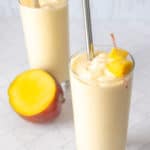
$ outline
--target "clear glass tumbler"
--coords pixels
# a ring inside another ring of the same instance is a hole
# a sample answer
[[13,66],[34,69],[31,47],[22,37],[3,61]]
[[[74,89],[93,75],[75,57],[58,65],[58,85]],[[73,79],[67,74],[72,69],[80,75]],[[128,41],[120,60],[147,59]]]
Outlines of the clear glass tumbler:
[[26,45],[28,51],[29,61],[31,68],[38,68],[43,69],[49,72],[50,73],[61,83],[67,80],[68,80],[69,76],[68,70],[69,54],[69,35],[68,30],[69,32],[68,21],[68,1],[66,0],[56,1],[52,1],[48,4],[36,6],[32,6],[31,4],[32,0],[20,0],[19,2],[21,18],[22,20],[23,29],[25,37]]
[[[87,83],[83,80],[81,78],[74,70],[75,62],[78,57],[84,53],[80,53],[73,56],[71,60],[70,67],[70,80],[72,95],[73,110],[74,114],[75,130],[76,136],[77,150],[125,150],[126,140],[127,136],[128,120],[130,104],[131,93],[132,87],[133,68],[131,72],[124,77],[116,80],[101,81],[97,83]],[[134,65],[134,60],[132,56],[130,54],[129,56]]]

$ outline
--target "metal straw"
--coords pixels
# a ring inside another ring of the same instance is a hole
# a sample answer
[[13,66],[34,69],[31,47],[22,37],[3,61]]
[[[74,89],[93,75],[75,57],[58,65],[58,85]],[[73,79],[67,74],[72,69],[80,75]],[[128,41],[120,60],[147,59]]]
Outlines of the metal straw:
[[94,49],[93,40],[92,31],[91,16],[90,8],[90,4],[89,0],[82,0],[83,4],[84,19],[85,23],[86,37],[86,44],[88,56],[88,59],[91,60],[94,58]]

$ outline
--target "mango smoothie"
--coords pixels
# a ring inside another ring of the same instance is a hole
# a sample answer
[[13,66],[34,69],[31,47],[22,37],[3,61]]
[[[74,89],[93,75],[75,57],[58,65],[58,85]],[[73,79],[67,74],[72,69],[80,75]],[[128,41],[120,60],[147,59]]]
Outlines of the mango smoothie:
[[68,80],[68,70],[69,50],[69,46],[68,25],[68,7],[67,0],[39,0],[39,4],[38,4],[37,8],[33,8],[34,6],[30,3],[33,1],[29,0],[24,0],[20,1],[20,9],[23,27],[25,37],[26,45],[28,52],[29,60],[31,68],[38,68],[43,69],[49,72],[60,82],[62,82]]
[[99,51],[95,52],[95,56],[93,60],[89,61],[86,53],[78,54],[71,59],[70,70],[70,80],[71,86],[73,107],[75,127],[77,150],[125,150],[126,140],[127,135],[128,121],[130,101],[131,94],[132,80],[132,71],[134,67],[134,62],[131,57],[126,51],[119,49],[113,48],[110,53],[103,51]]

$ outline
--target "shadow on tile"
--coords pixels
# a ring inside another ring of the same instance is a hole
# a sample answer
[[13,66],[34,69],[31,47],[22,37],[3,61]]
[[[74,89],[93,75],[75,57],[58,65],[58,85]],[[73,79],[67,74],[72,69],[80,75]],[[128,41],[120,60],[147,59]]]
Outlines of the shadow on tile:
[[148,115],[146,119],[141,121],[133,126],[133,127],[129,129],[129,133],[127,145],[127,150],[150,150],[150,127],[149,129],[150,125],[150,118]]
[[145,138],[141,136],[142,137],[136,137],[136,135],[133,139],[133,136],[131,140],[131,138],[129,138],[127,146],[127,150],[150,150],[150,138],[145,139]]
[[70,123],[71,122],[72,124],[73,120],[73,113],[72,108],[71,95],[70,86],[68,86],[64,91],[64,95],[66,100],[62,106],[62,111],[60,115],[56,120],[57,123],[66,124],[66,123]]

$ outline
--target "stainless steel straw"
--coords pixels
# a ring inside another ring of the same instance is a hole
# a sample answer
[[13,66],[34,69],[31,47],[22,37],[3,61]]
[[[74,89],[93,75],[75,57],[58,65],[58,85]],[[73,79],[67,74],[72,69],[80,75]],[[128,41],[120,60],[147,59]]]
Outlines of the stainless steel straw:
[[92,31],[91,16],[90,8],[90,4],[89,0],[82,0],[83,4],[84,19],[85,23],[86,37],[86,46],[88,55],[88,59],[91,60],[94,58],[94,47],[93,40]]

